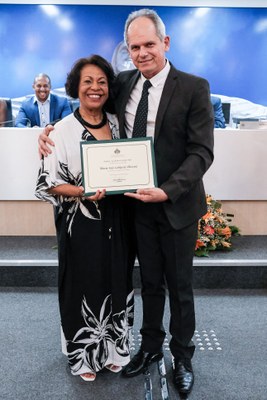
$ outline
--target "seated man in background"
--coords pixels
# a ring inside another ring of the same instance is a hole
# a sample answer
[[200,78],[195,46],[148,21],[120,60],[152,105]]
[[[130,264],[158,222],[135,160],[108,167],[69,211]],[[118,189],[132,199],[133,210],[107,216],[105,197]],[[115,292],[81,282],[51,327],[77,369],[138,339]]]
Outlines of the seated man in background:
[[25,127],[29,126],[32,127],[36,126],[45,127],[47,124],[63,118],[72,112],[67,98],[55,95],[50,93],[51,89],[51,81],[49,76],[43,73],[41,73],[34,78],[33,87],[35,95],[23,101],[16,118],[15,125],[17,127]]
[[213,96],[211,94],[211,102],[213,106],[214,116],[214,127],[217,128],[224,128],[226,127],[225,122],[225,120],[223,112],[221,99],[219,97]]

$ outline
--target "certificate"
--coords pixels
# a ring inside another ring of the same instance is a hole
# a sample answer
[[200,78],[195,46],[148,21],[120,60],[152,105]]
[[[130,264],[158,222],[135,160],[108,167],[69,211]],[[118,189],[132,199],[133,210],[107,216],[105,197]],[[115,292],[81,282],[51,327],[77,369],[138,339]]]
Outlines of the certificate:
[[142,188],[152,188],[157,186],[157,182],[155,168],[155,163],[153,142],[151,137],[144,138],[124,139],[117,139],[105,141],[84,141],[80,143],[81,152],[82,170],[83,184],[86,196],[93,194],[99,189],[106,189],[106,194],[114,194],[132,191]]

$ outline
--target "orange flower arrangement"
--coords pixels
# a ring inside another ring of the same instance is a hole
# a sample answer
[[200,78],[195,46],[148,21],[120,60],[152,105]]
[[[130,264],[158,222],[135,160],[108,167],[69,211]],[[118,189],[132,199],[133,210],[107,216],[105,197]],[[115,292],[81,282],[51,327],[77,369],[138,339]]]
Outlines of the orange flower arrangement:
[[220,202],[213,200],[211,196],[207,194],[206,198],[207,204],[207,213],[199,220],[198,229],[198,238],[196,242],[195,253],[196,256],[208,256],[209,251],[220,250],[229,250],[231,247],[231,237],[234,236],[239,235],[239,229],[235,226],[230,225],[233,215],[231,214],[226,214],[222,212],[222,207]]

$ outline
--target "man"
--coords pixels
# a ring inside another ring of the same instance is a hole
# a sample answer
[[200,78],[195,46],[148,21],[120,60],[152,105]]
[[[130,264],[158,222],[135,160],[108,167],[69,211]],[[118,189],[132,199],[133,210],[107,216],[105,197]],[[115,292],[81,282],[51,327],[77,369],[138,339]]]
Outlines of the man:
[[24,127],[31,126],[29,127],[39,126],[44,127],[51,122],[61,119],[72,112],[67,98],[51,94],[51,81],[49,76],[43,73],[41,73],[35,77],[32,86],[35,92],[35,95],[25,100],[20,107],[15,123],[15,127]]
[[192,286],[192,264],[197,233],[198,220],[206,211],[206,203],[202,177],[213,161],[213,112],[210,100],[209,86],[206,80],[176,70],[165,57],[165,53],[170,48],[170,38],[166,35],[164,24],[154,11],[143,9],[130,14],[126,22],[124,36],[131,58],[137,70],[121,72],[118,76],[118,90],[116,104],[120,125],[120,136],[131,138],[137,106],[141,95],[143,83],[147,78],[152,85],[149,90],[148,104],[147,135],[154,137],[154,143],[158,188],[141,190],[126,195],[136,199],[135,217],[138,257],[141,269],[143,310],[142,339],[141,348],[122,373],[127,378],[143,372],[146,366],[162,357],[162,346],[165,334],[162,324],[165,300],[164,279],[168,286],[171,313],[170,328],[171,338],[170,347],[174,360],[173,381],[180,393],[190,393],[194,379],[191,361],[194,351],[192,339],[195,328],[194,304]]
[[211,96],[211,102],[213,107],[214,115],[214,127],[217,128],[224,128],[226,127],[225,122],[224,114],[223,112],[222,103],[220,98],[216,96]]
[[[164,24],[154,11],[143,9],[130,14],[125,25],[125,38],[130,55],[137,70],[125,71],[120,73],[117,78],[116,107],[120,125],[120,136],[131,138],[134,127],[134,121],[144,81],[149,79],[151,86],[148,90],[147,136],[152,136],[154,140],[156,168],[159,187],[125,194],[135,200],[135,223],[137,238],[137,249],[142,281],[143,321],[141,330],[142,340],[140,349],[123,371],[124,377],[133,377],[143,372],[147,366],[161,358],[165,332],[162,324],[165,300],[165,280],[168,288],[171,314],[170,327],[171,338],[170,347],[174,360],[173,381],[179,392],[185,394],[190,393],[194,380],[191,360],[195,349],[192,339],[195,328],[195,319],[192,283],[192,265],[199,218],[206,213],[206,202],[202,179],[213,160],[213,128],[214,123],[208,81],[176,70],[165,57],[165,53],[170,48],[170,38],[166,35]],[[40,140],[44,154],[51,151],[42,142],[46,135],[41,135]]]

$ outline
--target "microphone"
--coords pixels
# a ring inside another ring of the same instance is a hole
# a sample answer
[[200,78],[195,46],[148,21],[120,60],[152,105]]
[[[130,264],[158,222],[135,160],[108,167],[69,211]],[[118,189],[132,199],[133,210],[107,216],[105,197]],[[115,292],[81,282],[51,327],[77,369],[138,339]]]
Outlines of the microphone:
[[14,124],[15,120],[13,119],[9,120],[0,121],[0,127],[14,127]]

